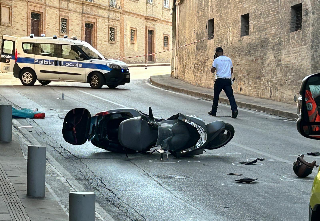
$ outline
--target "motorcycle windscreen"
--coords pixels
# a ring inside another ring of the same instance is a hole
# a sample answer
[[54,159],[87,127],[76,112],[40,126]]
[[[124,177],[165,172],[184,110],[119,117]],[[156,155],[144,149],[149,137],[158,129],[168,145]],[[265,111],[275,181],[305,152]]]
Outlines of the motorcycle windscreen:
[[77,108],[70,110],[67,114],[64,119],[62,133],[65,140],[67,142],[74,145],[80,145],[84,144],[87,140],[89,135],[91,116],[90,113],[87,109],[83,108]]

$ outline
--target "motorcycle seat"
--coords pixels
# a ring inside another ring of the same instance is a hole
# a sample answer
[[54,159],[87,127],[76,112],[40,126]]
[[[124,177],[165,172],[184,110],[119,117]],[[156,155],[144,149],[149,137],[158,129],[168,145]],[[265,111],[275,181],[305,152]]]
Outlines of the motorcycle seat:
[[151,127],[146,120],[141,119],[141,117],[134,117],[136,118],[131,118],[123,121],[121,122],[119,127],[118,138],[121,145],[127,148],[135,150],[139,152],[148,150],[148,148],[155,144],[158,136],[157,130]]

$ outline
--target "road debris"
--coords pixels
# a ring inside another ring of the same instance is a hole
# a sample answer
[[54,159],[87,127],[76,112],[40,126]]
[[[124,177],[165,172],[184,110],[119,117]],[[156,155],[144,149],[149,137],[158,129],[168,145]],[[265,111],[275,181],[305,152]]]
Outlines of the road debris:
[[258,159],[260,161],[264,161],[264,158],[258,158],[252,161],[247,161],[239,162],[240,164],[249,165],[255,165],[256,162],[257,164]]
[[243,174],[230,173],[226,175],[230,175],[241,176]]
[[309,163],[303,159],[304,157],[303,153],[302,155],[297,158],[297,162],[296,160],[293,164],[293,169],[295,173],[298,177],[303,178],[307,177],[308,175],[312,173],[312,171],[315,166],[318,167],[318,165],[316,165],[316,161],[314,161],[311,163]]
[[257,178],[256,179],[245,177],[247,178],[244,178],[236,180],[235,181],[239,183],[251,183],[256,182]]
[[306,154],[310,155],[315,156],[320,156],[320,152],[311,152]]
[[12,117],[15,118],[27,118],[40,119],[44,119],[45,117],[45,113],[42,113],[37,110],[33,110],[25,108],[19,109],[12,107]]

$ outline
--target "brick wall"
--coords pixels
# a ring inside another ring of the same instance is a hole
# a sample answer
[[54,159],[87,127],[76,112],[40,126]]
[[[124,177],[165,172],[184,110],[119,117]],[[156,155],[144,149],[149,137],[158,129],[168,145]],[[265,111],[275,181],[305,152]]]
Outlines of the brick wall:
[[[195,85],[212,88],[214,77],[210,70],[216,46],[224,47],[224,53],[233,60],[234,70],[236,81],[233,87],[236,93],[265,98],[288,103],[293,103],[293,96],[299,92],[301,80],[308,75],[320,71],[319,55],[319,31],[320,22],[319,3],[315,0],[292,0],[284,1],[272,0],[240,1],[212,0],[200,0],[182,1],[179,6],[180,11],[177,41],[179,46],[201,39],[205,40],[193,45],[179,48],[177,52],[177,77]],[[292,6],[302,3],[302,26],[300,30],[291,31]],[[249,13],[249,35],[241,36],[241,16]],[[208,19],[214,19],[214,39],[208,40]]]
[[[42,32],[48,36],[56,35],[62,37],[64,34],[60,32],[61,28],[60,23],[60,18],[66,18],[68,21],[68,36],[75,36],[79,39],[85,40],[85,23],[89,22],[94,24],[93,37],[93,46],[97,48],[100,52],[108,58],[112,58],[117,59],[121,57],[125,61],[129,63],[136,63],[145,62],[144,57],[146,50],[146,40],[147,36],[146,27],[152,28],[155,32],[154,51],[156,53],[163,50],[163,34],[169,35],[169,43],[172,39],[171,28],[172,30],[171,15],[172,0],[170,3],[170,9],[163,7],[163,0],[154,0],[152,4],[147,4],[145,0],[117,0],[114,7],[109,7],[109,1],[105,0],[96,0],[92,3],[84,0],[0,0],[0,6],[6,6],[10,8],[10,24],[0,24],[0,35],[4,35],[27,36],[31,34],[31,12],[36,12],[41,14],[42,18]],[[160,53],[155,55],[155,62],[171,62],[171,46],[173,45],[169,44],[169,51],[165,53]],[[115,27],[116,33],[116,38],[115,42],[109,42],[109,27]],[[130,28],[134,27],[137,31],[137,38],[135,43],[130,43]]]

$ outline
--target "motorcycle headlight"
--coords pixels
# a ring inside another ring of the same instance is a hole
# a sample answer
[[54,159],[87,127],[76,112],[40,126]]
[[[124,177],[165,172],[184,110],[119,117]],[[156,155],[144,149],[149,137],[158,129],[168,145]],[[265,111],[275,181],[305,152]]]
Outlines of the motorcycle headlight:
[[121,69],[121,67],[119,65],[115,64],[108,64],[109,67],[113,69]]

